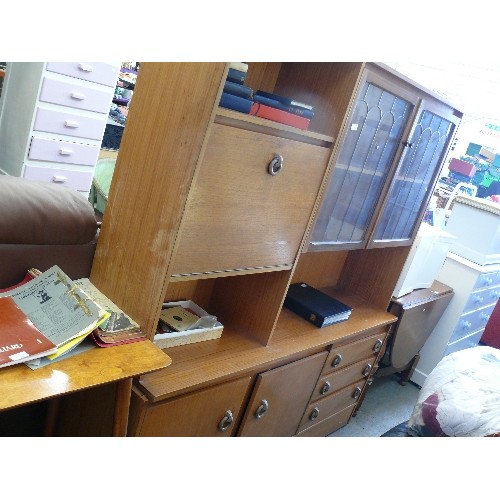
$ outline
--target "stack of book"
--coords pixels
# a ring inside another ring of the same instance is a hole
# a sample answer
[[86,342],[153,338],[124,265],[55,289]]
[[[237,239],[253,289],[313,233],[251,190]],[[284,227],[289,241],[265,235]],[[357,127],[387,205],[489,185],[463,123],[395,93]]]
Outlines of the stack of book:
[[290,285],[284,302],[284,306],[303,318],[320,328],[344,321],[348,319],[352,311],[351,307],[311,286],[305,283],[301,282]]
[[314,116],[314,111],[312,106],[280,95],[259,90],[254,93],[253,100],[254,102],[251,107],[250,114],[305,130],[308,128],[311,120]]
[[228,74],[224,86],[220,102],[220,106],[244,113],[249,114],[253,103],[253,89],[244,85],[248,69],[248,65],[246,63],[238,62],[232,62],[229,67]]

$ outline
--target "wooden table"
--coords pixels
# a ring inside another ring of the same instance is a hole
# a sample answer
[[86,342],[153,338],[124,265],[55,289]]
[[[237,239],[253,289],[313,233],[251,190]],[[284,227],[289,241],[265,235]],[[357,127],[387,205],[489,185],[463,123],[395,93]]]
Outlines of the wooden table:
[[170,366],[171,358],[149,340],[106,348],[94,348],[36,370],[32,370],[23,364],[16,365],[0,369],[0,411],[49,399],[51,399],[46,434],[50,435],[57,407],[58,397],[104,384],[116,383],[116,391],[113,426],[113,436],[126,436],[132,381],[134,377]]

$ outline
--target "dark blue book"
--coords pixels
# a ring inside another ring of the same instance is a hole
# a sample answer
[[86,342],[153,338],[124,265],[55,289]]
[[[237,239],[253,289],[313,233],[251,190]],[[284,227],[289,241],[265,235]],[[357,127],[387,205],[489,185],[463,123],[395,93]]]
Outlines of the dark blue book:
[[325,327],[348,319],[351,313],[352,308],[336,299],[305,283],[301,282],[290,285],[284,302],[284,306],[318,327]]
[[305,103],[300,102],[290,98],[276,94],[271,93],[259,90],[255,92],[256,97],[257,96],[265,97],[271,99],[281,102],[282,104],[300,107],[306,109],[313,110],[313,106]]
[[247,99],[242,97],[223,92],[220,101],[219,106],[223,107],[244,113],[249,114],[251,108],[253,103],[252,99]]
[[226,80],[223,91],[230,94],[246,98],[251,99],[253,95],[253,89],[244,85],[232,82]]
[[299,106],[284,104],[283,102],[256,94],[253,98],[254,102],[256,102],[284,111],[309,119],[312,119],[314,116],[314,111],[309,109],[304,108]]
[[246,72],[234,69],[235,68],[229,68],[227,78],[228,81],[236,83],[244,84],[246,76]]

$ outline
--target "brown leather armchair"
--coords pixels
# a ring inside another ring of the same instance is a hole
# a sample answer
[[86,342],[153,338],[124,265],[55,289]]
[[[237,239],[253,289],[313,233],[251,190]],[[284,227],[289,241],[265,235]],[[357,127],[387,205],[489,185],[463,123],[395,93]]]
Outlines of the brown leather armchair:
[[93,208],[82,194],[59,185],[31,181],[21,178],[0,175],[0,288],[8,287],[21,281],[25,276],[27,270],[32,267],[44,271],[56,264],[72,279],[89,277],[98,236],[98,225]]

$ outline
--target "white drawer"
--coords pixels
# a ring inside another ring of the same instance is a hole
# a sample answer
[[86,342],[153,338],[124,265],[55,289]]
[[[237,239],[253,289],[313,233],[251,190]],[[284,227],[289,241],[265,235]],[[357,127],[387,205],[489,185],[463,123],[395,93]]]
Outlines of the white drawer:
[[484,328],[475,332],[470,335],[459,340],[448,344],[446,348],[445,352],[443,356],[468,348],[477,346],[484,332]]
[[472,293],[469,298],[464,308],[464,313],[495,302],[500,298],[500,286],[497,287],[485,289],[478,291]]
[[116,85],[120,65],[115,65],[99,62],[50,62],[46,64],[46,69],[53,72],[66,75],[112,87],[114,88]]
[[37,138],[32,138],[28,156],[30,159],[47,161],[61,163],[75,164],[95,166],[98,158],[100,147],[86,144],[79,144],[65,141]]
[[60,184],[73,189],[81,191],[89,191],[92,185],[93,173],[93,169],[82,171],[48,168],[29,165],[25,165],[24,178],[41,182]]
[[474,286],[474,290],[493,286],[500,285],[500,271],[496,271],[488,273],[484,273],[479,276]]
[[462,315],[459,319],[455,329],[448,342],[454,342],[480,329],[484,329],[495,306],[495,303],[488,306]]
[[83,116],[64,111],[57,111],[48,109],[38,108],[36,114],[34,126],[34,130],[53,133],[73,136],[98,140],[102,140],[107,121],[106,117],[98,115],[94,117]]
[[69,83],[44,77],[39,97],[40,101],[57,104],[82,109],[108,114],[114,93],[114,89],[109,88],[97,89],[82,86],[77,83]]

